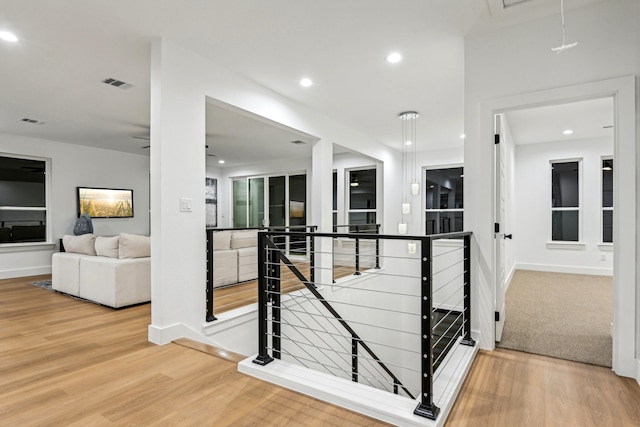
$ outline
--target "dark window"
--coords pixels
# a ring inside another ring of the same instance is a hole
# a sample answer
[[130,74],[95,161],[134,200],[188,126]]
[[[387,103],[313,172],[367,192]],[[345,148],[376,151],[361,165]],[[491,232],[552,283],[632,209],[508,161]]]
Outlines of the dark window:
[[580,165],[580,161],[569,161],[565,162],[551,162],[551,193],[552,197],[551,204],[552,209],[551,222],[551,237],[552,241],[559,241],[576,242],[580,240],[580,230],[579,226],[580,216],[580,175],[579,171]]
[[376,199],[377,195],[376,188],[376,169],[375,169],[352,170],[348,172],[349,198],[349,205],[348,220],[349,224],[376,224]]
[[462,166],[453,168],[426,170],[426,183],[425,187],[426,213],[425,234],[434,234],[463,231],[463,218],[464,214],[463,197],[463,183],[464,179]]
[[614,159],[603,159],[602,162],[602,241],[605,243],[613,243],[613,174]]
[[0,244],[35,242],[45,242],[47,238],[46,174],[47,162],[43,160],[30,159],[14,157],[0,156]]

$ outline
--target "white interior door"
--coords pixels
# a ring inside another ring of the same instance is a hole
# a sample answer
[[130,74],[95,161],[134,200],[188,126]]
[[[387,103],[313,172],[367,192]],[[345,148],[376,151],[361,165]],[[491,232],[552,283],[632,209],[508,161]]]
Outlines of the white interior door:
[[505,187],[505,174],[506,144],[503,138],[501,115],[495,115],[495,132],[494,151],[495,155],[494,168],[495,201],[494,212],[494,230],[495,272],[495,340],[500,342],[504,326],[505,316],[505,301],[506,285],[505,262],[505,198],[506,194]]

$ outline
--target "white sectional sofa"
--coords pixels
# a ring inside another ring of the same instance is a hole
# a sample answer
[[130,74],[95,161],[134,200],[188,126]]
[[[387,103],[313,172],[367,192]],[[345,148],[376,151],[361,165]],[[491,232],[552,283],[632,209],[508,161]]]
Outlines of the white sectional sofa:
[[214,288],[245,281],[257,279],[258,275],[257,254],[257,230],[226,230],[213,232],[213,244]]
[[89,234],[77,236],[63,236],[62,242],[65,252],[54,253],[52,257],[52,289],[114,308],[118,308],[150,301],[151,293],[150,237],[123,233],[118,236],[106,237]]

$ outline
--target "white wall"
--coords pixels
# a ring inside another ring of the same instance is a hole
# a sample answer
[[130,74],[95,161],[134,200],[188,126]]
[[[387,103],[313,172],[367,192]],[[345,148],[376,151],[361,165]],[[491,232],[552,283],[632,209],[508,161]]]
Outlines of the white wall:
[[[638,122],[632,112],[635,102],[629,91],[637,92],[627,81],[607,84],[606,79],[640,75],[640,3],[636,0],[610,0],[566,12],[566,22],[571,22],[571,39],[580,42],[577,47],[560,55],[553,54],[549,49],[558,44],[558,16],[547,17],[489,33],[468,36],[465,43],[465,156],[465,206],[467,222],[474,234],[473,275],[476,324],[480,329],[480,343],[483,348],[494,348],[494,310],[492,206],[492,191],[488,190],[492,173],[493,137],[492,121],[494,108],[506,108],[574,97],[616,95],[617,120],[620,125],[616,130],[620,136],[616,156],[619,162],[616,173],[635,185],[635,169]],[[617,340],[618,348],[614,349],[614,371],[632,376],[638,375],[634,353],[638,342],[636,276],[636,243],[620,243],[626,250],[616,252],[620,270],[625,276],[620,293],[616,296],[615,310],[628,318],[636,319],[636,325],[624,326],[621,318],[617,323],[623,330]],[[618,201],[626,205],[616,213],[623,224],[635,230],[637,221],[634,191],[631,197]],[[632,259],[620,259],[626,251]],[[635,232],[626,238],[633,240]]]
[[93,219],[94,234],[103,235],[116,235],[122,232],[149,234],[149,157],[145,155],[138,155],[63,143],[53,141],[6,134],[0,134],[0,152],[7,154],[26,155],[51,159],[51,194],[49,195],[50,221],[52,240],[51,245],[39,245],[32,249],[25,247],[20,249],[0,248],[0,278],[8,278],[51,273],[51,255],[57,248],[58,241],[65,234],[72,234],[77,215],[77,203],[76,186],[133,189],[134,199],[134,217],[118,219]]
[[[394,177],[398,174],[399,154],[335,121],[296,104],[250,81],[167,40],[158,40],[153,43],[151,73],[151,143],[152,233],[152,323],[149,328],[149,337],[152,342],[165,343],[183,335],[185,329],[202,334],[205,317],[205,215],[203,184],[206,173],[204,146],[205,142],[205,107],[207,96],[321,139],[313,146],[336,143],[353,151],[360,152],[383,163],[385,176]],[[312,185],[314,198],[323,201],[321,209],[331,219],[331,163],[327,162],[325,171],[312,171],[326,176],[325,185],[319,181]],[[399,200],[393,190],[397,183],[391,178],[384,181],[385,205],[399,205]],[[180,198],[193,199],[192,212],[180,212]],[[396,223],[399,215],[385,209],[385,222]],[[310,222],[316,222],[315,214],[313,209]],[[228,200],[228,195],[220,195]]]
[[[602,156],[613,156],[613,141],[604,139],[587,139],[516,146],[516,223],[514,229],[518,268],[584,274],[612,275],[613,253],[609,250],[601,250],[602,237],[601,224],[601,192]],[[550,202],[551,184],[550,161],[582,158],[581,208],[582,236],[581,245],[572,245],[550,244]]]

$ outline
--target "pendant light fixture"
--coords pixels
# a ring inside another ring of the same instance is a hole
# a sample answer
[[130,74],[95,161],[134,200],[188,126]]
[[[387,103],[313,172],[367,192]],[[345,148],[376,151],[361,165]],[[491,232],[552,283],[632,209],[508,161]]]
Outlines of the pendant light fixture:
[[416,175],[417,170],[416,151],[417,142],[416,137],[416,120],[420,115],[414,111],[406,111],[399,114],[399,118],[402,122],[402,197],[403,199],[401,207],[402,219],[398,226],[398,230],[399,234],[407,234],[408,228],[404,216],[411,214],[411,196],[420,194],[420,186],[418,177]]

